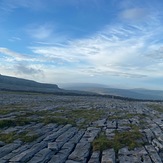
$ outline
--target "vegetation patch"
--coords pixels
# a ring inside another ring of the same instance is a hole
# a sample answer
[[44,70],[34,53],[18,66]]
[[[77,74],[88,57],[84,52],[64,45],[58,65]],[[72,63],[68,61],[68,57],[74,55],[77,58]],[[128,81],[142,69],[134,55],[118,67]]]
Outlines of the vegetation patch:
[[94,140],[92,144],[93,146],[93,151],[102,151],[109,148],[110,146],[111,148],[110,143],[110,141],[106,136],[104,133],[102,133],[98,136],[100,137],[98,137]]
[[163,105],[157,104],[148,104],[147,106],[161,113],[163,113]]
[[107,135],[102,134],[97,138],[93,141],[93,150],[98,150],[102,151],[109,148],[114,148],[115,151],[118,152],[118,150],[126,146],[131,150],[142,145],[139,141],[142,137],[143,136],[138,129],[134,129],[130,131],[117,132],[119,131],[117,131],[116,130],[115,135],[113,139],[109,139],[105,136]]
[[38,137],[38,135],[36,134],[29,135],[28,132],[25,132],[21,134],[17,137],[20,139],[20,140],[27,143],[35,141]]
[[28,135],[28,132],[24,132],[20,134],[18,134],[15,132],[11,132],[6,134],[4,133],[0,133],[0,140],[6,143],[11,143],[15,140],[20,139],[22,141],[27,143],[28,141],[28,143],[31,142],[35,141],[38,137],[38,135],[36,134],[32,135]]
[[[40,116],[41,116],[39,122],[42,122],[46,124],[50,123],[65,124],[70,124],[83,128],[87,126],[90,123],[99,119],[104,115],[104,111],[92,109],[88,110],[87,109],[69,110],[64,109],[63,111],[60,109],[55,112],[47,111],[40,111],[35,113]],[[79,121],[82,120],[81,122]]]
[[128,148],[132,150],[133,149],[136,147],[138,147],[142,145],[137,141],[140,140],[142,137],[142,135],[138,129],[133,129],[135,130],[120,132],[115,132],[114,140],[112,142],[113,145],[112,145],[115,150],[116,151],[117,151],[122,148],[126,146],[128,146]]
[[23,126],[29,124],[30,124],[31,120],[27,119],[29,118],[22,118],[24,117],[20,118],[10,119],[0,120],[0,128],[8,127],[19,126]]
[[115,115],[107,117],[110,119],[108,120],[115,120],[126,119],[130,119],[135,117],[142,118],[144,118],[148,116],[145,114],[140,114],[128,113],[124,113],[126,114]]
[[11,110],[4,109],[0,109],[0,115],[4,115],[8,114],[12,112]]
[[73,119],[71,119],[63,118],[59,117],[46,116],[42,118],[38,121],[41,122],[42,122],[46,124],[52,123],[56,123],[61,125],[70,124],[75,125],[75,121],[74,123]]
[[11,103],[13,104],[8,104],[3,106],[3,109],[7,109],[11,111],[18,111],[23,110],[28,107],[24,104],[18,103]]
[[[75,123],[76,122],[78,127],[84,128],[89,124],[92,122],[93,122],[100,119],[101,118],[106,114],[103,113],[105,112],[101,110],[89,109],[91,110],[84,109],[80,109],[78,110],[74,110],[68,111],[66,116],[68,119],[72,119]],[[82,119],[82,120],[80,123],[79,120],[80,120]]]
[[16,133],[14,132],[12,132],[7,134],[1,133],[0,134],[0,141],[2,141],[6,143],[10,143],[14,141],[15,139],[16,141]]

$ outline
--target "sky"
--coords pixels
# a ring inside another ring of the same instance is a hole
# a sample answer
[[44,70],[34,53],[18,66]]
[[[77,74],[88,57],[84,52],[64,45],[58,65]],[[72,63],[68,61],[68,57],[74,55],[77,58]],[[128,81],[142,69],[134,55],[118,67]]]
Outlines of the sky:
[[163,0],[0,0],[0,74],[30,79],[40,82],[53,83],[57,84],[64,83],[98,83],[120,88],[142,88],[163,90],[163,9]]

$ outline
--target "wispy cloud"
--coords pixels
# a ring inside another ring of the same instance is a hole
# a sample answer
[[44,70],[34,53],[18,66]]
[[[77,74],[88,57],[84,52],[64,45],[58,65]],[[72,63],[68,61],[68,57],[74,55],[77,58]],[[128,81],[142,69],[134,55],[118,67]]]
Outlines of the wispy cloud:
[[[56,44],[51,42],[39,41],[37,45],[30,47],[31,53],[35,54],[34,58],[29,58],[25,55],[14,52],[6,48],[0,48],[0,52],[7,55],[11,57],[15,57],[17,62],[24,59],[30,63],[31,67],[24,67],[20,64],[16,64],[15,68],[18,70],[22,70],[22,73],[26,74],[30,73],[41,73],[42,69],[46,74],[50,73],[49,66],[52,70],[55,75],[56,71],[62,74],[63,71],[69,73],[71,72],[70,77],[72,74],[72,70],[75,74],[80,71],[82,76],[89,77],[103,76],[107,75],[128,78],[144,78],[157,76],[161,76],[163,65],[159,63],[162,59],[162,51],[163,43],[156,44],[158,45],[153,44],[153,38],[160,40],[159,33],[163,31],[158,25],[154,24],[153,27],[144,26],[133,24],[127,26],[118,24],[113,26],[107,26],[102,30],[97,32],[93,35],[88,38],[69,40],[64,44],[60,43]],[[44,28],[41,27],[38,33],[33,31],[32,32],[37,37],[43,30],[44,35],[37,39],[43,38],[50,37],[50,33],[47,26]],[[40,65],[39,69],[33,67],[36,63]],[[151,30],[155,27],[155,31]],[[92,69],[87,67],[93,67]]]
[[[20,53],[8,48],[0,47],[0,68],[5,72],[11,72],[29,77],[31,74],[37,80],[49,82],[61,82],[66,81],[70,82],[85,81],[97,81],[101,82],[114,81],[115,78],[118,82],[122,80],[129,81],[143,81],[154,78],[162,78],[163,60],[163,42],[162,35],[163,31],[162,26],[163,24],[160,12],[153,12],[151,5],[143,5],[142,1],[126,0],[121,1],[123,4],[118,8],[115,4],[120,1],[115,0],[110,5],[116,6],[116,12],[112,10],[108,13],[115,16],[115,21],[111,18],[107,25],[102,24],[99,31],[94,29],[89,34],[71,37],[71,31],[67,30],[65,34],[62,33],[63,25],[60,30],[58,30],[61,22],[55,23],[54,21],[46,22],[45,19],[34,22],[29,22],[23,26],[26,38],[30,43],[24,48],[29,48],[28,51],[29,55],[24,53]],[[9,12],[14,10],[21,6],[23,7],[32,9],[31,4],[36,2],[32,1],[18,0],[13,0],[12,3],[7,5],[8,0],[2,2],[8,6]],[[81,7],[78,5],[85,5],[86,0],[81,3],[78,1],[72,1],[68,2],[61,1],[56,4],[59,6],[67,6]],[[100,9],[98,11],[103,9],[103,4],[97,0],[92,0],[93,6]],[[24,42],[16,37],[11,36],[9,42]],[[80,27],[70,23],[71,30]],[[38,3],[42,4],[41,0],[38,0]],[[43,73],[46,77],[42,78]],[[86,28],[82,28],[82,30],[87,30]],[[5,6],[1,6],[1,8],[5,8]],[[3,64],[3,60],[6,66]],[[97,5],[100,3],[101,6]],[[83,8],[82,13],[85,8]],[[52,2],[56,3],[57,1]]]
[[23,8],[21,7],[25,8],[38,9],[36,10],[41,9],[43,9],[45,6],[45,2],[44,4],[42,0],[38,0],[34,1],[30,0],[26,1],[28,0],[11,0],[13,1],[9,0],[1,0],[0,5],[1,11],[6,12],[12,12],[16,9],[19,8]]
[[41,70],[37,68],[32,67],[22,63],[17,63],[19,64],[15,65],[15,69],[17,73],[21,74],[25,74],[30,75],[43,73],[43,70]]
[[[40,46],[30,47],[33,53],[40,54],[45,57],[54,60],[58,59],[59,61],[63,61],[63,67],[65,62],[68,63],[67,69],[74,67],[79,68],[77,67],[82,67],[85,71],[89,73],[89,75],[106,74],[113,76],[118,75],[116,76],[121,76],[133,78],[139,78],[158,75],[161,73],[152,74],[152,72],[148,72],[148,68],[154,65],[158,67],[158,73],[161,65],[155,62],[155,57],[150,59],[147,57],[149,52],[150,52],[153,45],[152,42],[154,37],[160,32],[160,28],[158,26],[158,33],[154,31],[147,27],[133,25],[127,26],[118,25],[112,27],[108,26],[102,31],[98,32],[89,38],[77,40],[68,41],[66,45],[58,46]],[[88,65],[94,67],[93,71],[83,67],[87,67]],[[157,26],[153,27],[157,29]],[[77,62],[78,66],[76,67]]]
[[149,14],[147,9],[143,8],[129,8],[131,9],[127,9],[121,12],[120,15],[121,18],[129,20],[136,21],[144,20],[148,15]]
[[13,37],[9,39],[8,40],[12,42],[21,41],[22,39],[18,37]]
[[0,54],[6,55],[11,57],[17,60],[20,60],[29,58],[27,55],[15,52],[9,49],[2,47],[0,47]]
[[37,25],[30,25],[32,26],[28,27],[27,32],[31,37],[39,40],[43,40],[48,38],[52,36],[54,30],[54,26],[51,25],[46,23],[47,24],[40,25],[35,24]]
[[158,63],[162,63],[163,61],[163,46],[162,45],[160,46],[154,46],[154,49],[153,46],[150,50],[149,52],[148,50],[148,54],[147,52],[146,57],[148,57],[154,61],[154,62]]

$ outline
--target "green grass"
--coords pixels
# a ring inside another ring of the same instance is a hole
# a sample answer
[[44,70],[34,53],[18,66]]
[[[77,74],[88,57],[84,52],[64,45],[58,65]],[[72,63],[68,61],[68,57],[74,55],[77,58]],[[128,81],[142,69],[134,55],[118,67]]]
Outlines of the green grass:
[[4,109],[0,109],[0,115],[4,115],[8,114],[12,112],[11,110]]
[[57,117],[47,116],[46,116],[42,118],[38,121],[46,124],[52,123],[56,123],[61,125],[70,124],[75,125],[75,122],[71,119]]
[[93,141],[93,149],[94,151],[98,150],[102,151],[109,148],[114,148],[115,151],[118,152],[118,150],[126,146],[131,150],[135,148],[136,147],[142,146],[142,144],[137,140],[140,140],[142,137],[143,136],[138,129],[134,129],[130,131],[117,132],[119,131],[117,131],[116,130],[115,135],[113,139],[109,139],[105,136],[107,135],[102,134],[97,138]]
[[0,120],[0,128],[9,127],[14,126],[13,120]]
[[[88,124],[99,119],[104,115],[104,111],[92,109],[88,110],[87,109],[69,110],[63,109],[63,111],[62,113],[62,109],[58,109],[56,112],[46,111],[40,111],[35,113],[35,114],[40,116],[41,117],[39,121],[40,122],[42,122],[46,124],[50,123],[67,124],[69,124],[68,123],[76,126],[76,125],[81,128],[85,128]],[[84,120],[80,123],[77,123],[79,119],[83,119]]]
[[17,137],[22,141],[28,143],[35,141],[38,137],[38,135],[37,134],[29,135],[28,136],[28,132],[26,132],[21,134]]
[[148,104],[147,106],[161,113],[163,113],[163,105],[157,104]]
[[9,120],[10,119],[6,120],[8,119],[4,120],[0,120],[0,128],[8,127],[19,126],[23,126],[29,124],[30,124],[31,120],[27,118],[22,118],[24,117],[20,118],[17,118]]
[[35,141],[38,137],[38,135],[37,134],[31,135],[29,137],[28,132],[23,132],[25,133],[18,134],[15,132],[10,132],[12,133],[3,134],[5,133],[0,133],[0,141],[2,141],[6,143],[11,143],[15,140],[19,139],[24,142],[27,143]]
[[[40,111],[32,111],[28,110],[23,116],[16,115],[18,116],[14,119],[4,120],[0,120],[0,128],[16,126],[22,126],[34,121],[38,122],[42,122],[46,124],[50,123],[67,124],[77,125],[79,127],[84,128],[90,123],[99,119],[104,116],[104,111],[93,109],[88,110],[86,109],[71,110],[69,109],[59,109],[55,111],[44,111],[46,110]],[[34,115],[38,116],[38,118],[37,120],[33,120],[29,117],[32,116]],[[82,119],[83,121],[79,123],[79,120]]]
[[108,119],[111,120],[115,120],[126,119],[130,119],[135,117],[142,118],[148,117],[147,116],[146,114],[142,114],[130,113],[126,113],[124,114],[109,116]]
[[4,134],[0,133],[0,141],[2,141],[6,143],[10,143],[14,141],[15,139],[16,141],[16,133],[14,132],[10,132],[12,133]]
[[98,120],[104,116],[104,111],[100,110],[91,109],[89,110],[85,109],[81,109],[79,110],[75,110],[69,111],[67,115],[69,116],[66,116],[70,119],[72,119],[77,122],[79,119],[83,119],[83,122],[82,122],[77,125],[81,128],[84,128],[92,122],[96,121],[97,120]]
[[1,115],[5,115],[11,113],[22,111],[26,111],[27,106],[26,106],[23,104],[7,104],[9,105],[5,105],[1,106],[0,111],[0,113]]
[[120,132],[116,132],[114,138],[113,143],[114,141],[113,145],[113,149],[114,147],[115,151],[117,151],[122,148],[126,146],[128,146],[129,149],[135,149],[133,148],[138,147],[142,145],[137,141],[142,138],[142,134],[140,133],[138,129],[133,129],[135,130]]
[[100,136],[95,139],[92,144],[93,146],[93,151],[98,151],[96,150],[101,151],[102,151],[109,148],[110,142],[109,144],[109,140],[103,132],[101,135],[100,133]]

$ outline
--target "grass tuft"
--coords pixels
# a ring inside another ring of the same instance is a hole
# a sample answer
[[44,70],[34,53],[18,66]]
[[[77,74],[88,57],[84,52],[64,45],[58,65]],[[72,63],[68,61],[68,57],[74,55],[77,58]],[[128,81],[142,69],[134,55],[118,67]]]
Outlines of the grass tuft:
[[20,139],[22,141],[27,143],[28,141],[28,143],[31,142],[35,141],[38,137],[38,135],[37,134],[29,135],[28,136],[28,132],[23,132],[25,133],[18,134],[15,132],[11,132],[6,134],[4,133],[0,133],[0,141],[2,141],[6,143],[11,143],[15,140]]
[[135,130],[127,131],[120,132],[116,131],[115,134],[115,135],[113,139],[108,139],[105,134],[100,134],[100,136],[96,138],[93,142],[93,149],[94,151],[98,150],[102,151],[109,148],[114,148],[115,151],[118,152],[118,150],[126,146],[128,146],[129,150],[131,150],[135,148],[136,147],[142,146],[143,145],[139,142],[137,141],[140,140],[142,137],[142,135],[138,129],[133,129]]
[[163,106],[159,104],[148,104],[147,106],[161,113],[163,113]]
[[24,117],[20,118],[21,117],[10,120],[8,119],[2,120],[0,120],[0,128],[8,127],[19,126],[23,126],[29,124],[30,124],[31,120],[30,120],[27,118],[22,118]]

